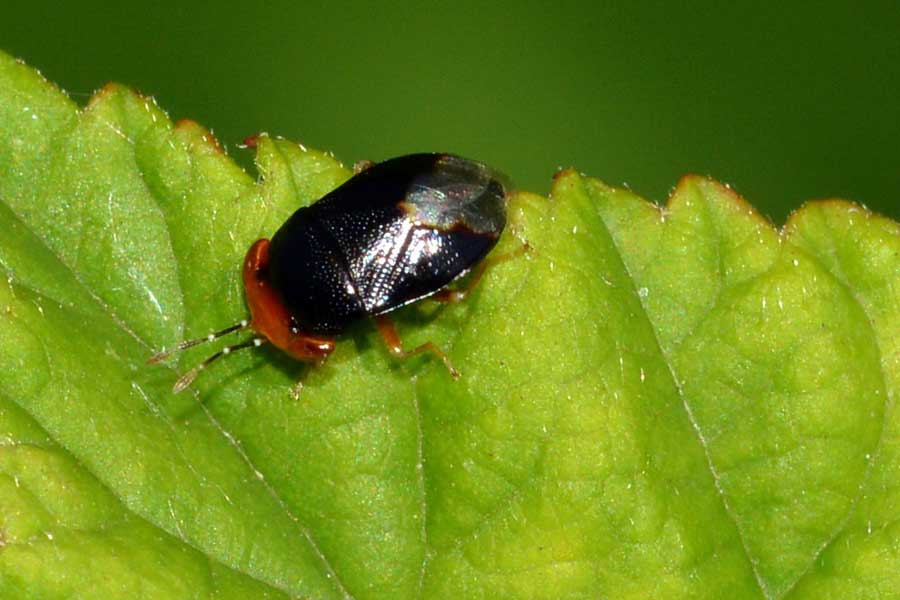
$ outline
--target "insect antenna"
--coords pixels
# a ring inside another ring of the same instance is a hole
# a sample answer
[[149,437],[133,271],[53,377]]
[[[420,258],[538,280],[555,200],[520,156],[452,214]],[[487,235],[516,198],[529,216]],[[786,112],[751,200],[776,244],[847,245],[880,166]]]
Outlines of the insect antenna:
[[249,326],[249,321],[245,319],[238,323],[220,331],[211,333],[204,337],[191,340],[183,341],[174,348],[167,351],[161,351],[151,357],[147,360],[147,364],[150,365],[160,362],[175,353],[200,344],[213,341],[219,338],[234,332],[241,331]]
[[261,346],[266,340],[262,338],[254,338],[245,342],[233,345],[227,346],[209,357],[182,375],[176,382],[173,387],[173,393],[179,393],[191,385],[201,371],[205,369],[212,363],[218,359],[235,351],[247,348]]

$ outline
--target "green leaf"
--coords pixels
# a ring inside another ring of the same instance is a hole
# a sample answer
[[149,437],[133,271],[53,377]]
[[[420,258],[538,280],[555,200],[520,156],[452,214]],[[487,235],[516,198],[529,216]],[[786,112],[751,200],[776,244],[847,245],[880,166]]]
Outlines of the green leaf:
[[[211,134],[191,122],[172,123],[152,101],[119,86],[107,86],[82,110],[26,66],[0,54],[0,261],[7,280],[0,288],[0,597],[608,597],[868,598],[900,590],[900,419],[894,409],[900,374],[900,226],[837,200],[808,204],[777,231],[732,192],[704,178],[683,178],[665,209],[571,171],[558,173],[550,200],[519,192],[510,199],[510,226],[498,253],[529,241],[531,253],[492,269],[469,302],[448,307],[424,303],[396,313],[406,344],[437,341],[464,375],[454,383],[434,360],[392,361],[368,322],[353,329],[324,368],[307,368],[266,347],[233,355],[201,375],[189,394],[170,393],[176,376],[211,352],[201,346],[170,366],[144,364],[154,350],[232,324],[246,315],[238,271],[251,241],[270,235],[296,207],[310,203],[350,175],[329,156],[265,136],[259,137],[256,184],[224,154]],[[302,377],[302,397],[293,400],[291,388]]]

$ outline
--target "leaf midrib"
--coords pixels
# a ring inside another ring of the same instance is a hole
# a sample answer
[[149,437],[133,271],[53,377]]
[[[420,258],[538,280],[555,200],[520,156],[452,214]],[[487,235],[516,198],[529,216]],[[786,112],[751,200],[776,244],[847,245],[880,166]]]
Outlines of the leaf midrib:
[[[638,287],[636,279],[624,258],[623,253],[609,225],[603,217],[602,211],[595,210],[596,216],[606,232],[621,268],[625,274],[631,287],[630,293],[636,298],[641,310],[641,314],[653,336],[653,340],[659,355],[669,374],[682,406],[706,461],[718,497],[722,503],[723,509],[734,527],[741,542],[742,550],[750,566],[761,593],[765,598],[770,598],[767,588],[758,568],[758,563],[751,553],[745,536],[729,504],[720,482],[720,477],[713,462],[703,433],[694,415],[670,357],[663,347],[657,330],[641,295],[637,293]],[[591,194],[584,185],[583,179],[578,176],[579,191],[587,198],[588,202],[594,202]],[[682,342],[692,335],[688,333],[682,338]],[[707,314],[714,309],[714,305],[708,309]],[[721,293],[715,298],[718,304]],[[704,197],[703,202],[705,207],[706,202]]]

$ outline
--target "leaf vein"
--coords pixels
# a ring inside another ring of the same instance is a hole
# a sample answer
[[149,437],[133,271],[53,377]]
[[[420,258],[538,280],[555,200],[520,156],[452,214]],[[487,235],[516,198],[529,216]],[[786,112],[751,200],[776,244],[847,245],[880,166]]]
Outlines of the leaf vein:
[[829,548],[846,529],[857,510],[871,479],[875,464],[882,452],[893,407],[893,394],[888,382],[884,366],[884,361],[885,354],[875,334],[875,320],[863,302],[849,283],[840,274],[830,270],[818,257],[806,252],[806,257],[813,261],[839,285],[853,301],[868,320],[872,337],[871,343],[878,353],[878,359],[879,375],[882,386],[886,393],[883,416],[878,438],[869,458],[866,468],[856,494],[849,506],[845,515],[835,527],[828,539],[824,541],[811,558],[806,568],[786,590],[785,595],[791,592],[806,577],[812,573],[817,559]]
[[[744,534],[728,501],[720,480],[720,476],[712,460],[709,450],[708,443],[693,412],[671,360],[664,349],[643,298],[637,293],[638,285],[636,278],[629,267],[610,227],[604,219],[601,211],[596,210],[596,215],[603,226],[608,236],[623,270],[631,284],[631,292],[637,299],[643,315],[652,333],[655,345],[671,379],[697,440],[701,447],[717,493],[723,505],[725,511],[735,528],[741,543],[744,554],[750,564],[755,578],[764,596],[771,597],[767,586],[760,573],[757,560],[753,557]],[[590,198],[589,191],[581,190]],[[583,186],[583,182],[580,178],[579,183]]]

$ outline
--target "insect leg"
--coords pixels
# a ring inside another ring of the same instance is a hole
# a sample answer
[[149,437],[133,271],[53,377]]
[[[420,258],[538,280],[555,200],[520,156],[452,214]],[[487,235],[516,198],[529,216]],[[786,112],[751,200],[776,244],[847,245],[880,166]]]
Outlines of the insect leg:
[[440,302],[453,303],[457,303],[463,301],[481,281],[488,269],[516,258],[520,257],[531,249],[528,243],[524,242],[522,246],[512,251],[493,257],[486,258],[474,269],[470,278],[465,287],[461,289],[445,288],[440,290],[429,298]]
[[453,366],[449,358],[435,343],[430,341],[422,344],[410,351],[404,350],[402,343],[394,325],[388,316],[381,315],[375,317],[376,325],[388,349],[393,356],[400,359],[406,359],[427,352],[429,352],[441,359],[452,377],[456,379],[461,375]]

